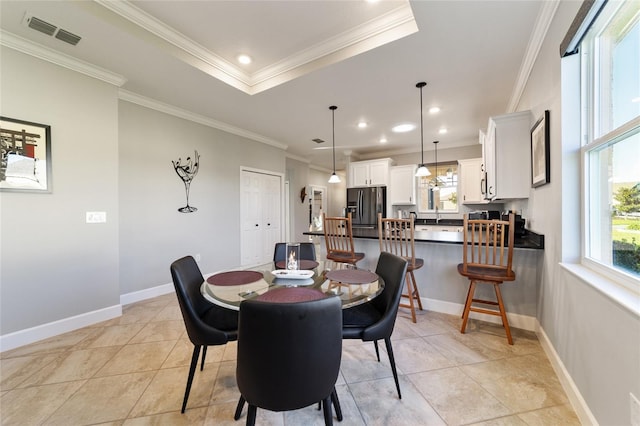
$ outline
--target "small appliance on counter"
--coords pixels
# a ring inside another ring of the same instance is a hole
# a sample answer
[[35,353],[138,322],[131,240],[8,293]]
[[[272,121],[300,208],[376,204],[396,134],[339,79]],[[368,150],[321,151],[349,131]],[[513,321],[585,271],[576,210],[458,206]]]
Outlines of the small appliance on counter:
[[488,212],[486,211],[473,211],[468,213],[468,219],[471,220],[486,220],[488,217]]
[[[525,229],[525,224],[526,220],[519,214],[515,214],[514,221],[514,238],[518,239],[524,237],[526,232]],[[502,213],[501,219],[507,221],[509,220],[509,212]]]

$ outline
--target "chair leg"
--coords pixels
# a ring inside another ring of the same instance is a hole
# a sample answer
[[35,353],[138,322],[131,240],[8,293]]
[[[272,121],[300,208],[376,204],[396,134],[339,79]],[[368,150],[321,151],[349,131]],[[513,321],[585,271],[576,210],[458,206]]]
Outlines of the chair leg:
[[392,348],[390,337],[386,337],[388,338],[385,338],[385,343],[390,362],[398,394],[399,398],[400,400],[401,398],[401,393],[400,388],[399,381],[396,368],[395,361]]
[[332,412],[331,405],[332,397],[331,395],[326,397],[323,401],[323,409],[325,424],[325,426],[332,426],[333,422]]
[[416,281],[413,270],[409,272],[411,279],[412,280],[415,294],[415,297],[418,303],[418,306],[421,311],[423,310],[423,305],[422,307],[421,299]]
[[207,350],[207,345],[203,346],[202,353],[201,366],[200,370],[203,371]]
[[[465,297],[465,301],[468,301],[469,299],[469,295],[471,288],[471,286],[469,286],[466,298]],[[461,315],[461,318],[464,318],[464,314],[467,302],[465,302],[465,307],[464,305],[463,311]]]
[[200,345],[194,345],[194,349],[192,354],[192,358],[187,383],[184,397],[182,406],[181,413],[184,413],[185,411],[192,383],[199,355],[200,349]]
[[416,323],[414,300],[413,296],[414,290],[413,285],[407,274],[407,278],[405,280],[405,284],[406,294],[404,291],[401,297],[409,299],[409,305],[401,303],[400,306],[409,308],[411,311],[412,323]]
[[256,417],[257,411],[257,407],[254,405],[249,404],[246,425],[249,426],[255,426]]
[[378,345],[377,340],[374,340],[374,345],[378,362],[380,362],[379,348]]
[[464,307],[463,316],[462,315],[463,320],[461,328],[461,333],[464,334],[466,327],[472,302],[475,290],[476,282],[475,280],[471,280],[470,285],[467,296],[467,299]]
[[503,298],[502,300],[501,292],[499,287],[499,283],[494,283],[494,287],[503,324],[506,332],[508,343],[513,346],[513,342],[511,333],[510,328],[503,303]]
[[236,420],[236,421],[241,417],[243,408],[245,403],[245,400],[243,396],[241,395],[238,402],[235,413],[234,414],[234,420]]
[[338,422],[343,420],[343,416],[340,404],[335,387],[334,388],[332,392],[331,397],[331,398]]

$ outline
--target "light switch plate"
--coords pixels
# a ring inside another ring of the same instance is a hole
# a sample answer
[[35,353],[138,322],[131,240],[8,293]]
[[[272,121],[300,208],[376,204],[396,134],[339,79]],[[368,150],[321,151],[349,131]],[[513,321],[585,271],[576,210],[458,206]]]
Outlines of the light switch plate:
[[86,223],[105,223],[106,221],[106,212],[86,212]]

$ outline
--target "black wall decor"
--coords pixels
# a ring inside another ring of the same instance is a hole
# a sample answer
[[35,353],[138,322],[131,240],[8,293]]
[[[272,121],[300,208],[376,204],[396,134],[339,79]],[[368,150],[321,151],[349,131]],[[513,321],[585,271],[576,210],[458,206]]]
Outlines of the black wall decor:
[[189,205],[189,198],[190,184],[197,173],[199,168],[199,155],[197,151],[194,151],[194,155],[193,160],[191,157],[187,157],[184,165],[179,157],[177,161],[172,161],[174,169],[183,182],[185,187],[186,197],[186,206],[179,208],[178,211],[184,213],[189,213],[197,211],[197,208]]

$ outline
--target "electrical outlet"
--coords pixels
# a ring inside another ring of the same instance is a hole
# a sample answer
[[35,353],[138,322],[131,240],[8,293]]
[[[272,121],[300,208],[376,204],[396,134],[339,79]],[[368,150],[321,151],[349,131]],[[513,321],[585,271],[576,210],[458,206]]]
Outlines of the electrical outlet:
[[631,426],[640,426],[640,401],[635,397],[633,393],[630,393],[630,422]]
[[200,262],[201,260],[201,256],[199,253],[195,255],[195,258],[196,262]]
[[105,223],[106,221],[106,212],[86,212],[86,223]]

